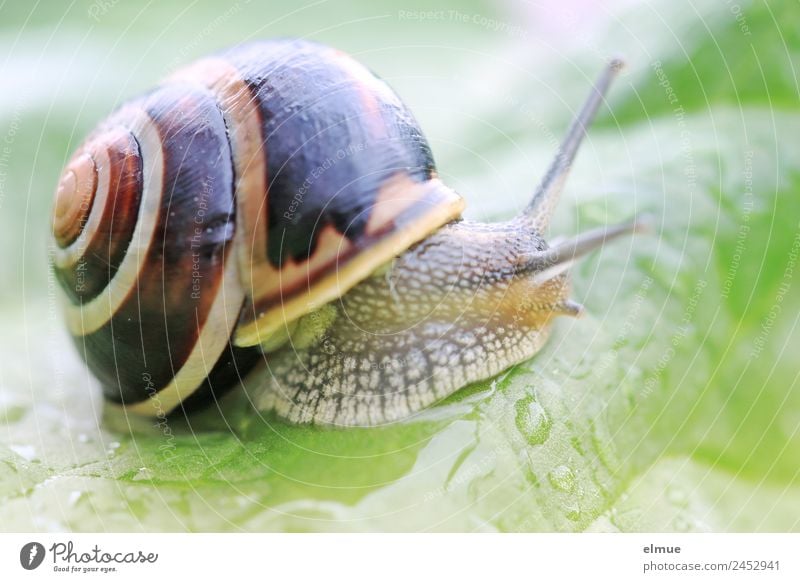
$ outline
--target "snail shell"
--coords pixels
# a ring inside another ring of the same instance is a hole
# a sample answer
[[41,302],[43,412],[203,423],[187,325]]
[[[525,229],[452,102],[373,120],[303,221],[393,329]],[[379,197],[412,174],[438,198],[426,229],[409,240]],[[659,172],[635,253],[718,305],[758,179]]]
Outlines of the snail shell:
[[120,107],[91,134],[66,165],[58,185],[53,214],[53,267],[62,290],[68,329],[88,367],[100,381],[107,399],[152,416],[205,401],[234,385],[263,357],[259,344],[265,345],[289,323],[343,294],[389,260],[460,214],[464,201],[438,180],[430,148],[413,116],[389,86],[347,55],[331,48],[299,40],[278,40],[245,45],[189,65],[151,92]]

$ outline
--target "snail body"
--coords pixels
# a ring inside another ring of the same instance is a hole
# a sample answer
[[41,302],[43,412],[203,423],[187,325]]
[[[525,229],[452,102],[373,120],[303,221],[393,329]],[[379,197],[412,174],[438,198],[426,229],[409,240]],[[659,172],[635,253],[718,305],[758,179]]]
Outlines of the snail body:
[[483,224],[460,220],[464,200],[438,179],[430,148],[411,112],[388,86],[353,59],[332,48],[296,39],[252,43],[193,63],[148,94],[123,105],[95,130],[67,163],[58,186],[53,217],[53,268],[62,287],[67,325],[84,360],[101,384],[106,398],[139,413],[157,415],[209,401],[240,382],[262,359],[269,368],[256,397],[259,405],[297,423],[376,424],[405,417],[476,380],[487,378],[532,355],[543,345],[553,316],[579,313],[580,307],[568,299],[567,266],[578,256],[637,226],[631,224],[583,235],[550,248],[541,236],[582,136],[619,64],[609,65],[527,209],[506,223]]

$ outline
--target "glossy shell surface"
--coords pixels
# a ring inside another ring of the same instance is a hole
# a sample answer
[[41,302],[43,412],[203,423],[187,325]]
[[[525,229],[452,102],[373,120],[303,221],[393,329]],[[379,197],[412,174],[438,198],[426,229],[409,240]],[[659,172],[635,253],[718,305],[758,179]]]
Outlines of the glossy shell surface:
[[159,414],[234,386],[263,355],[256,345],[301,316],[338,297],[389,260],[442,225],[460,216],[463,200],[437,179],[430,148],[412,115],[391,89],[359,63],[335,49],[304,41],[284,40],[249,44],[190,64],[150,93],[121,107],[94,131],[68,162],[58,184],[53,217],[52,264],[63,291],[67,325],[88,365],[101,382],[107,397],[147,414]]

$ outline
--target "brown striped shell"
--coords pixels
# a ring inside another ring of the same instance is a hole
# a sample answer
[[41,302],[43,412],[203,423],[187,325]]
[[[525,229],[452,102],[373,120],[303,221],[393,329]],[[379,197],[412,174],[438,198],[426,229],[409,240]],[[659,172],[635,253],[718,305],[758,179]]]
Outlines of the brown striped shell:
[[197,62],[178,72],[154,91],[121,107],[95,130],[67,163],[58,185],[53,216],[53,267],[63,292],[67,326],[87,364],[101,382],[106,398],[153,416],[202,400],[235,385],[262,356],[258,348],[296,319],[338,297],[396,255],[460,215],[463,200],[438,180],[429,147],[411,113],[385,83],[340,51],[305,41],[282,40],[249,44]]

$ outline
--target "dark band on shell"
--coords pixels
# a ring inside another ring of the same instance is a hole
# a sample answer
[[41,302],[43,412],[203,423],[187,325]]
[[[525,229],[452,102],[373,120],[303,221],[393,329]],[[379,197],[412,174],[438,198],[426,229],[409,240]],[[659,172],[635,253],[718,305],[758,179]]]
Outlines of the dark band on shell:
[[[225,260],[234,252],[235,206],[230,147],[221,113],[212,94],[176,84],[167,86],[124,108],[111,120],[117,126],[125,126],[142,149],[144,164],[141,173],[144,183],[134,232],[123,261],[101,274],[90,273],[106,284],[94,298],[68,306],[68,323],[90,369],[100,380],[109,399],[130,404],[140,402],[159,392],[163,407],[168,411],[207,380],[213,384],[213,372],[224,373],[233,365],[228,343],[244,299],[235,260]],[[115,237],[97,236],[109,246],[88,245],[79,263],[115,253]],[[109,161],[128,167],[139,155],[131,150],[128,155],[109,156]],[[246,361],[240,372],[244,373],[255,363],[256,350],[239,350]],[[123,192],[111,186],[110,206],[115,198],[126,201]]]
[[184,403],[218,394],[247,373],[261,355],[254,346],[291,321],[343,294],[385,262],[460,214],[464,201],[437,179],[429,147],[412,115],[386,84],[355,61],[336,50],[303,41],[276,41],[250,44],[192,64],[150,94],[122,107],[92,135],[62,175],[54,218],[54,268],[64,291],[68,326],[91,371],[101,380],[107,398],[148,414],[167,412]]
[[[80,209],[80,215],[64,226],[54,224],[55,239],[60,249],[68,249],[59,254],[55,273],[73,304],[92,300],[106,287],[107,281],[113,278],[125,255],[135,228],[142,190],[142,162],[137,142],[128,131],[120,127],[112,127],[86,145],[69,166],[78,166],[77,175],[91,171],[92,179],[73,178],[76,174],[69,170],[59,186],[73,192],[72,204]],[[71,231],[68,238],[60,234],[64,231]],[[115,196],[109,196],[107,192],[114,192]],[[61,191],[59,197],[68,195]]]
[[[436,179],[435,167],[429,146],[414,117],[389,86],[356,61],[337,50],[304,40],[255,42],[197,62],[174,75],[173,79],[202,84],[218,94],[233,141],[242,150],[233,156],[240,169],[251,174],[236,190],[245,234],[240,262],[248,299],[236,337],[236,344],[244,346],[256,344],[298,317],[343,294],[375,269],[443,224],[461,215],[463,199]],[[261,170],[262,180],[252,174]]]

